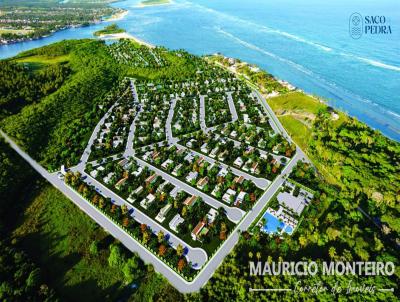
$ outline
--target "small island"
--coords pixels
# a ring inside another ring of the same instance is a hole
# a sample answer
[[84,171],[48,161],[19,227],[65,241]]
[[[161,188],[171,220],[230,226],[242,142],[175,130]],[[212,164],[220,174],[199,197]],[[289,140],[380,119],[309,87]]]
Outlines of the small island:
[[151,6],[162,5],[169,4],[172,2],[169,0],[144,0],[140,2],[139,6],[143,7],[146,6]]
[[125,31],[125,30],[121,28],[116,24],[112,24],[110,25],[105,27],[104,29],[94,32],[94,36],[101,36],[115,34],[124,33]]

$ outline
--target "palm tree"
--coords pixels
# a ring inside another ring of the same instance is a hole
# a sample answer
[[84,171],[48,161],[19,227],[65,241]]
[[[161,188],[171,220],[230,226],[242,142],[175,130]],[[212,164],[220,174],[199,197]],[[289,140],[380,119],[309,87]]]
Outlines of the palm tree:
[[160,230],[157,235],[158,241],[160,244],[164,239],[164,235],[163,231]]
[[122,214],[125,215],[128,213],[128,209],[126,205],[124,203],[121,207]]
[[330,247],[328,253],[329,253],[329,257],[332,259],[335,259],[336,257],[336,251],[335,247],[331,246],[333,247]]
[[183,246],[181,244],[178,244],[177,248],[176,246],[176,252],[179,257],[181,257],[183,254],[183,250],[184,252]]

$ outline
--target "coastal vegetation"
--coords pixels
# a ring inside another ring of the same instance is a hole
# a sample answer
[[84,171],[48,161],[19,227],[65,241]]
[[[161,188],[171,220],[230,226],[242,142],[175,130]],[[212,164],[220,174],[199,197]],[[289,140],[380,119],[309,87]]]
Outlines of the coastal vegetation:
[[121,28],[116,24],[113,24],[106,26],[104,29],[97,31],[93,34],[96,36],[101,36],[105,35],[121,33],[125,32],[125,30]]

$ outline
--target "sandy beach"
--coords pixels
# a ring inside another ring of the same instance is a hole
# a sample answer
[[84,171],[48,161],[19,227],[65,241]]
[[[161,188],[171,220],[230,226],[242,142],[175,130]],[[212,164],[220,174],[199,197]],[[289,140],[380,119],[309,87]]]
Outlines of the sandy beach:
[[136,5],[137,8],[142,8],[149,7],[158,6],[169,5],[173,4],[173,1],[171,0],[165,3],[161,3],[147,4],[143,4],[142,2]]
[[98,38],[106,40],[111,39],[109,40],[116,39],[129,39],[133,40],[138,43],[142,45],[144,45],[151,48],[154,48],[155,46],[140,39],[128,33],[124,32],[125,33],[108,34],[99,36]]
[[111,16],[110,17],[105,19],[104,21],[108,21],[112,22],[121,20],[122,19],[127,15],[128,15],[129,11],[121,11],[123,12],[119,12]]

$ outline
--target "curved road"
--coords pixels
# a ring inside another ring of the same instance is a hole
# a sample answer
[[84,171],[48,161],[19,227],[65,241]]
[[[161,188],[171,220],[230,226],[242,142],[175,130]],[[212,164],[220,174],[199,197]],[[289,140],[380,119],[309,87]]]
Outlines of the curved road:
[[[257,217],[264,208],[270,199],[278,190],[286,177],[299,160],[307,158],[300,148],[298,147],[295,155],[285,167],[281,174],[272,182],[264,193],[251,210],[245,215],[240,209],[227,207],[228,217],[238,222],[237,226],[214,255],[209,259],[195,279],[191,282],[186,281],[164,263],[156,256],[151,253],[138,242],[111,221],[77,193],[67,186],[58,178],[56,173],[52,174],[48,172],[15,144],[9,137],[0,130],[0,133],[16,152],[22,157],[37,171],[54,186],[70,199],[100,225],[121,241],[126,247],[133,251],[137,252],[144,261],[152,263],[157,271],[161,273],[181,292],[186,293],[198,291],[209,279],[228,253],[232,250],[239,238],[239,232],[246,230]],[[293,142],[264,99],[257,91],[253,91],[271,118],[271,125],[277,133],[282,133],[289,141]],[[166,179],[170,178],[172,183],[176,183],[181,187],[189,192],[193,191],[200,196],[205,194],[190,186],[176,179],[162,171],[138,159],[141,163],[148,166]],[[199,265],[207,261],[206,257],[200,249],[189,249],[188,257],[198,258],[197,262]],[[120,197],[97,182],[96,183],[101,191],[112,198],[118,203],[126,202]],[[149,218],[129,204],[129,208],[133,209],[133,216],[139,220]],[[205,113],[204,102],[200,99],[200,119],[203,130],[209,130],[205,127],[204,118],[204,114],[202,120],[201,113]],[[89,156],[89,154],[83,155],[81,163],[75,169],[83,170]],[[213,207],[219,207],[221,203],[206,195],[204,199],[207,199]],[[174,245],[181,240],[175,236],[171,236]],[[89,183],[95,181],[88,176],[86,179]],[[91,134],[95,138],[95,132]],[[89,143],[87,148],[92,147]],[[157,227],[153,230],[157,231]]]

